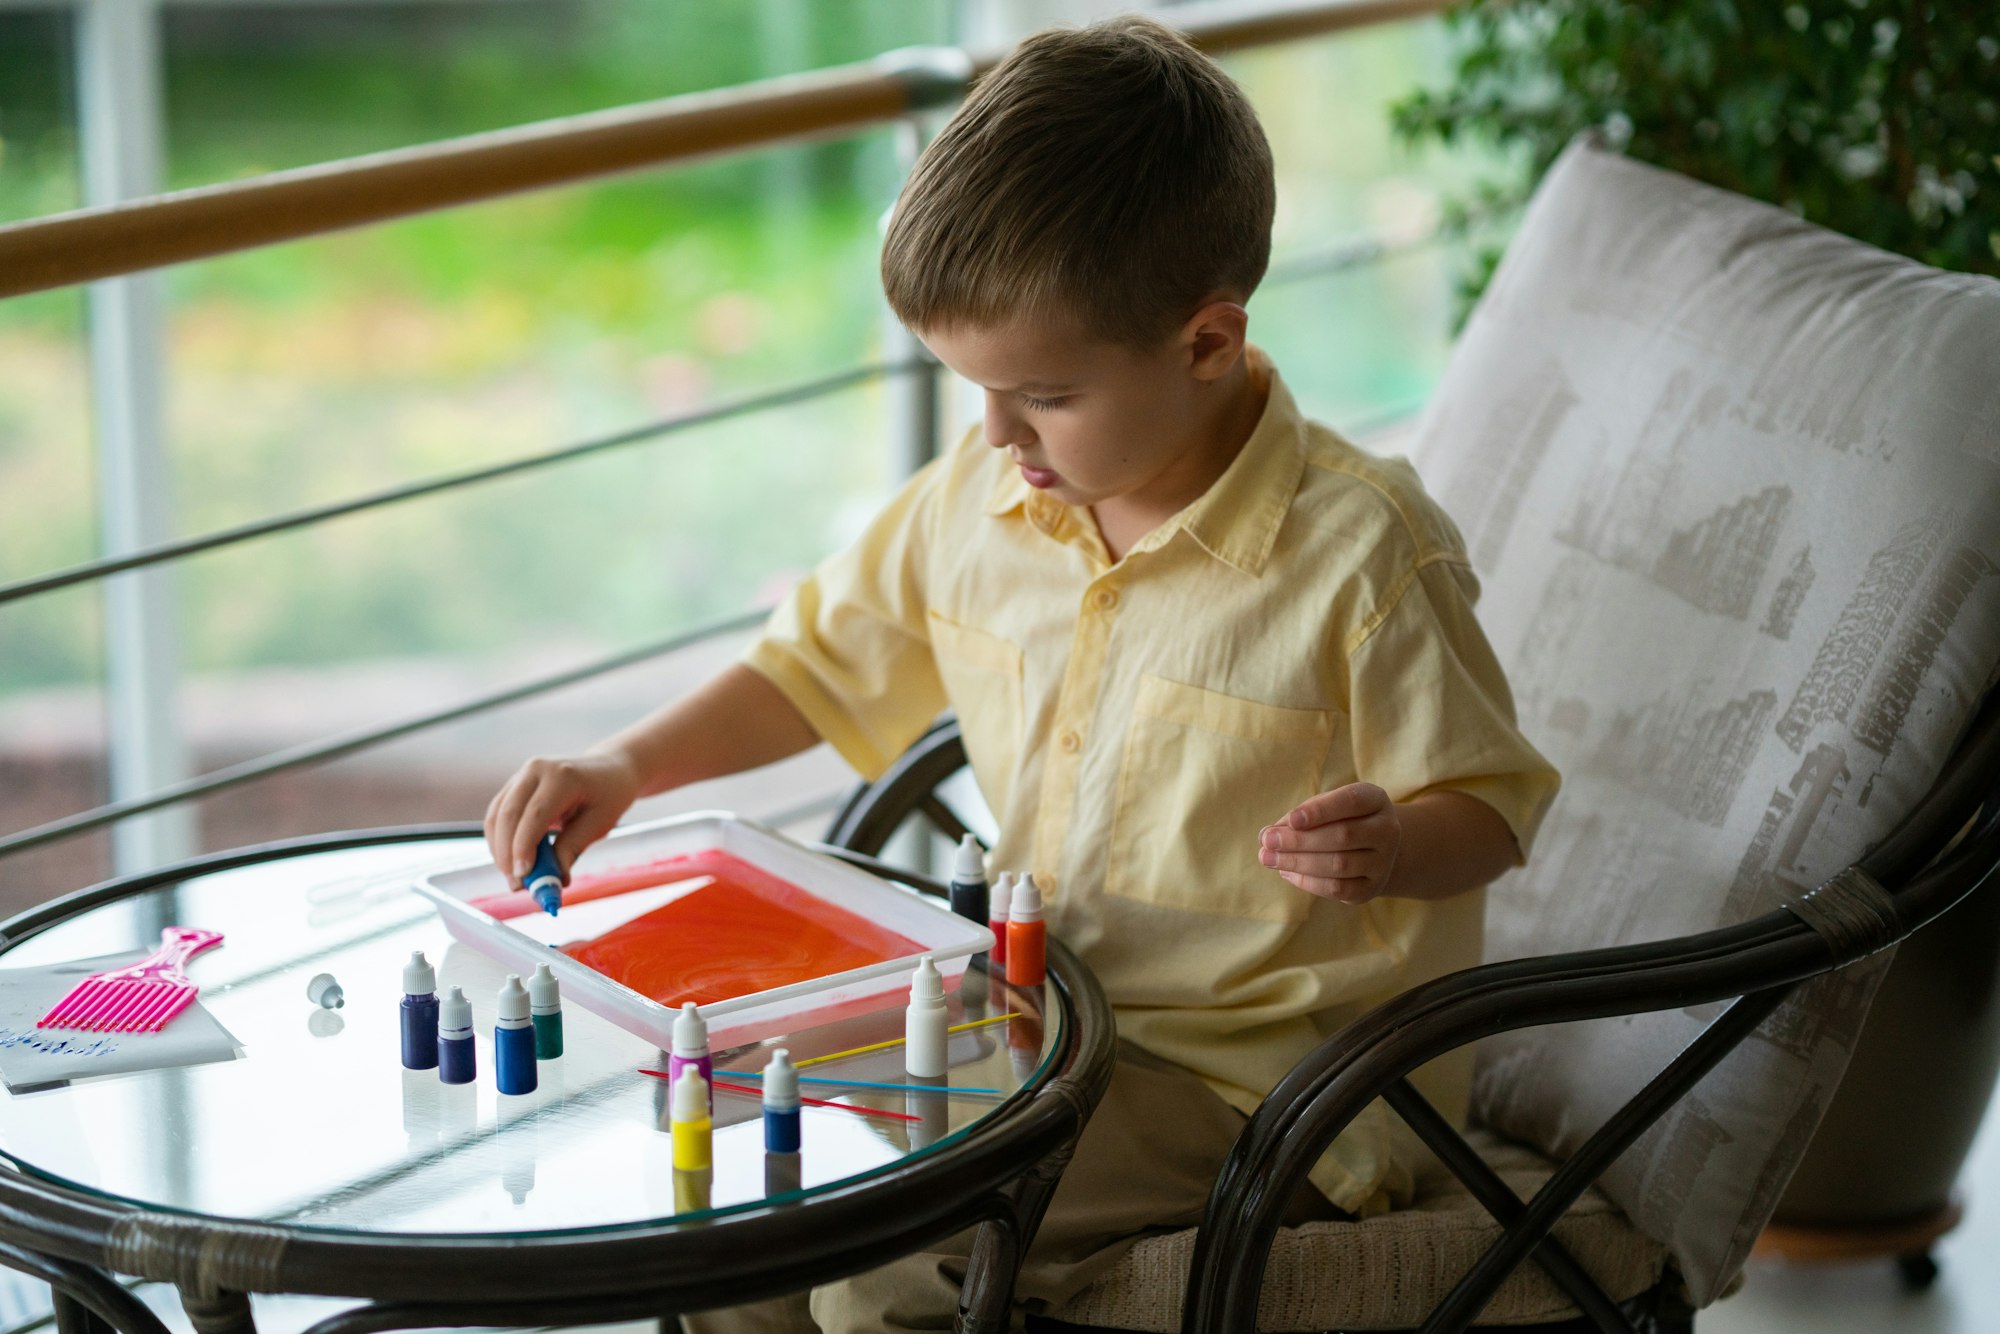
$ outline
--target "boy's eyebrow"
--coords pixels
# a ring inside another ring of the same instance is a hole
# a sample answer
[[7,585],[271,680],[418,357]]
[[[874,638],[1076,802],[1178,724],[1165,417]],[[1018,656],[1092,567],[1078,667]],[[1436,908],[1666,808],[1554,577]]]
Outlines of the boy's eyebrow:
[[1014,392],[1047,395],[1067,391],[1075,387],[1070,383],[1038,382],[1026,382],[999,392]]

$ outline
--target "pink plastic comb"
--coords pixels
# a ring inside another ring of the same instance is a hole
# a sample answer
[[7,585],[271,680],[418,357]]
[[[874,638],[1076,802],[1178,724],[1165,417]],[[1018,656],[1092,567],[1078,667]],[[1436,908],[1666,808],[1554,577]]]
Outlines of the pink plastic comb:
[[195,1000],[199,990],[181,968],[193,956],[224,941],[223,933],[193,928],[171,927],[162,931],[162,947],[146,958],[130,966],[86,976],[37,1023],[37,1027],[107,1032],[157,1032]]

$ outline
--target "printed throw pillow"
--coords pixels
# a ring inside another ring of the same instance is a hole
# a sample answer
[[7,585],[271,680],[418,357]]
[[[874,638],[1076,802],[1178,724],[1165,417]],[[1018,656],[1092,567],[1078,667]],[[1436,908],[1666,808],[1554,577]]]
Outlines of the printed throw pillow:
[[[1527,868],[1495,886],[1488,915],[1491,959],[1677,936],[1757,916],[1849,863],[1891,829],[1929,785],[2000,664],[2000,282],[1930,270],[1748,200],[1577,142],[1545,177],[1418,430],[1412,454],[1429,487],[1459,523],[1486,588],[1479,612],[1509,670],[1525,732],[1561,767],[1566,781]],[[1641,1228],[1672,1247],[1698,1304],[1711,1302],[1739,1270],[1835,1091],[1887,955],[1807,985],[1618,1161],[1602,1186]],[[1707,1008],[1505,1034],[1483,1046],[1474,1115],[1504,1134],[1566,1156],[1721,1011]]]

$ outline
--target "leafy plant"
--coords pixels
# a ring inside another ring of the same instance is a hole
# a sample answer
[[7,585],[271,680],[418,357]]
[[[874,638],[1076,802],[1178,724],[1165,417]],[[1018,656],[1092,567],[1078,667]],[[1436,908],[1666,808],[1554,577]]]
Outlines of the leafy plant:
[[[1937,267],[2000,275],[2000,32],[1992,5],[1904,0],[1469,0],[1446,15],[1460,48],[1450,88],[1418,91],[1392,107],[1393,125],[1405,141],[1487,141],[1509,153],[1515,169],[1454,201],[1448,221],[1461,222],[1521,202],[1574,134],[1595,128],[1628,155],[1791,210],[1808,220]],[[1461,319],[1490,277],[1499,247],[1487,244],[1460,283]]]

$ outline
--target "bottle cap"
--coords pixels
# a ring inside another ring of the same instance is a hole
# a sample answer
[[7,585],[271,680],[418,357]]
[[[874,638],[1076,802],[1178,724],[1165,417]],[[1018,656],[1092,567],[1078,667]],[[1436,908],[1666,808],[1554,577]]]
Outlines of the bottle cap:
[[952,881],[959,883],[985,883],[985,872],[984,851],[973,834],[967,833],[963,837],[955,855],[951,877]]
[[673,1087],[672,1121],[685,1122],[706,1120],[710,1116],[708,1083],[694,1066],[684,1066]]
[[473,1022],[471,1007],[461,988],[453,985],[440,1005],[440,1031],[458,1036],[470,1036]]
[[318,973],[309,980],[306,992],[308,999],[314,1004],[326,1009],[338,1009],[344,1007],[344,992],[337,980],[329,973]]
[[527,986],[533,1012],[546,1015],[557,1012],[560,1007],[560,994],[558,981],[553,974],[547,962],[536,964],[536,969]]
[[930,955],[924,955],[920,959],[912,977],[911,994],[912,1003],[943,1002],[943,985],[941,976],[936,968]]
[[1042,917],[1043,904],[1041,894],[1031,872],[1022,875],[1016,886],[1010,909],[1010,920],[1040,921]]
[[502,1022],[513,1020],[526,1020],[530,1017],[529,997],[518,975],[510,974],[500,989],[497,1001],[497,1019]]
[[672,1054],[685,1059],[693,1059],[708,1055],[708,1032],[707,1027],[694,1002],[685,1002],[674,1022]]
[[403,970],[403,992],[409,996],[421,996],[433,994],[436,990],[436,973],[421,950],[413,951]]
[[1015,876],[1013,872],[1001,872],[991,891],[989,916],[994,921],[1004,920],[1009,916],[1010,905],[1015,883]]
[[790,1110],[799,1106],[798,1074],[796,1066],[792,1062],[787,1048],[777,1048],[763,1072],[763,1101],[766,1106],[779,1110]]

